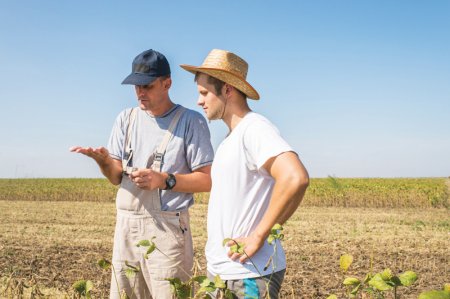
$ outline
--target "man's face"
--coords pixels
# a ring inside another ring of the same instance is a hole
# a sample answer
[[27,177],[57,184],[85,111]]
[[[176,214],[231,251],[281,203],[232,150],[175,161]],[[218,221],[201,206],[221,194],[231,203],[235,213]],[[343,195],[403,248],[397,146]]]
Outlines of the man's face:
[[140,108],[143,110],[151,110],[166,99],[171,83],[171,79],[169,78],[164,79],[158,78],[149,85],[135,85],[135,89],[136,93],[139,103]]
[[221,95],[217,95],[215,89],[213,85],[207,82],[208,76],[204,74],[200,74],[197,79],[197,84],[199,95],[198,99],[197,104],[202,107],[208,119],[211,120],[221,119],[225,108],[225,98]]

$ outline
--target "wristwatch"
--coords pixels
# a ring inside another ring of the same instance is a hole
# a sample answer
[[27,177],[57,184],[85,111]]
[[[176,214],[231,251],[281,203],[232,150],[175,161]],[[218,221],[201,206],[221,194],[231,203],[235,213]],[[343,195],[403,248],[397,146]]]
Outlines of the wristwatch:
[[168,173],[168,176],[165,181],[166,185],[166,186],[164,190],[169,190],[173,189],[176,184],[176,179],[174,175],[175,174]]

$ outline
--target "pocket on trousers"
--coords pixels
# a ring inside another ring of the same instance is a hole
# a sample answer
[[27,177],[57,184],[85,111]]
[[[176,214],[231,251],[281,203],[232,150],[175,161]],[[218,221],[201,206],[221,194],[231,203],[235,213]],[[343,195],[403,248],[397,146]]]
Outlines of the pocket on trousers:
[[179,222],[178,217],[169,217],[171,218],[159,219],[161,218],[151,220],[146,223],[146,236],[150,240],[154,237],[153,241],[157,247],[148,257],[146,262],[149,269],[168,269],[175,268],[179,266],[183,266],[185,252],[184,243],[185,245],[184,236],[179,227]]

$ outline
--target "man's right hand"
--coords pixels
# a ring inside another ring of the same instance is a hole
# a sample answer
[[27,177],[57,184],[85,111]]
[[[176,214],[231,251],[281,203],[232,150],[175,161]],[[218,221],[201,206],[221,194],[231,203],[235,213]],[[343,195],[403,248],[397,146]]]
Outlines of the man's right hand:
[[70,148],[70,152],[80,153],[92,158],[97,162],[100,166],[105,164],[108,159],[109,158],[110,158],[108,150],[106,148],[102,147],[95,148],[89,147],[74,146]]
[[112,184],[116,185],[120,184],[122,176],[122,163],[120,160],[116,160],[110,157],[108,150],[106,148],[102,147],[95,148],[89,147],[74,146],[70,148],[70,152],[80,153],[85,155],[95,160],[99,166],[102,172],[108,179]]

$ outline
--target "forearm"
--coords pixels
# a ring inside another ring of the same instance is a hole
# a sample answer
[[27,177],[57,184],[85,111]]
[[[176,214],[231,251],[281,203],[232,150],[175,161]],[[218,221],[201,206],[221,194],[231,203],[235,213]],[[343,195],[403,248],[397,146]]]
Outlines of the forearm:
[[295,212],[299,206],[303,199],[304,195],[305,195],[308,184],[303,184],[297,191],[287,205],[285,209],[283,209],[281,214],[278,216],[278,220],[277,223],[282,224],[284,224]]
[[108,157],[105,161],[102,162],[96,161],[99,166],[102,173],[113,185],[117,185],[121,183],[122,177],[122,170],[121,161]]
[[194,172],[187,174],[175,174],[176,180],[177,182],[173,190],[177,192],[195,193],[198,192],[209,192],[211,188],[211,178],[209,173],[200,172],[195,170]]
[[269,235],[270,231],[275,224],[284,224],[292,215],[296,210],[301,202],[305,193],[308,183],[299,181],[294,183],[291,178],[286,177],[282,180],[278,180],[275,184],[269,205],[263,217],[254,232],[255,234],[264,239]]
[[254,232],[264,238],[268,235],[273,225],[277,223],[284,224],[292,215],[296,210],[301,202],[309,184],[309,176],[307,171],[295,153],[291,152],[286,152],[271,160],[266,163],[265,167],[275,180],[274,186],[269,205],[261,221]]

